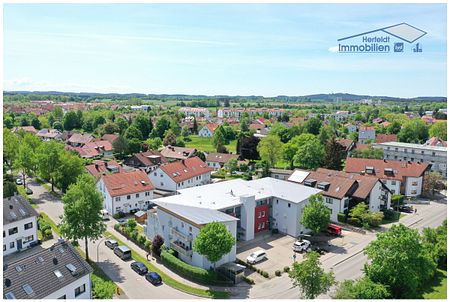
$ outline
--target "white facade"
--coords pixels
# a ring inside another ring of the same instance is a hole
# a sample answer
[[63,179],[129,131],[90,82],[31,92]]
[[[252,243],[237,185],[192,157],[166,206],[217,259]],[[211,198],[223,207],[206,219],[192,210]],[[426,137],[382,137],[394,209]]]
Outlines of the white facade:
[[208,120],[210,117],[210,113],[208,109],[206,108],[189,108],[185,107],[179,109],[179,112],[184,114],[186,116],[194,116],[198,118],[203,117],[207,118]]
[[400,191],[401,183],[399,180],[391,179],[382,179],[382,181],[391,192],[396,195],[401,194]]
[[204,185],[210,183],[211,177],[211,172],[208,172],[177,183],[170,177],[160,168],[159,168],[154,171],[149,173],[149,176],[155,188],[160,189],[166,191],[176,191],[182,189],[198,186]]
[[72,283],[56,291],[44,298],[45,299],[92,299],[91,292],[91,274],[86,274],[86,275],[76,280]]
[[199,130],[198,135],[201,137],[213,137],[214,133],[212,132],[211,131],[207,126],[206,124],[205,126],[204,126]]
[[273,227],[278,228],[279,232],[290,235],[290,236],[297,237],[302,233],[309,232],[304,226],[300,224],[300,218],[303,212],[304,207],[308,204],[309,200],[304,200],[299,203],[294,203],[281,198],[272,197],[272,204],[273,210],[272,214],[274,219],[274,223]]
[[414,197],[422,195],[422,191],[423,177],[406,177],[405,186],[405,196],[409,196]]
[[97,183],[97,187],[98,191],[102,194],[103,198],[103,207],[112,215],[113,215],[119,212],[128,213],[132,210],[147,210],[153,197],[153,190],[146,191],[137,193],[132,193],[124,195],[112,197],[111,196],[108,191],[102,178]]
[[335,198],[327,196],[324,196],[324,203],[331,211],[330,220],[334,222],[338,222],[338,213],[344,213],[348,208],[349,198],[347,197],[340,199]]
[[271,117],[280,117],[286,112],[284,109],[274,108],[222,108],[224,109],[219,109],[217,112],[217,117],[220,118],[234,118],[238,119],[246,113],[250,116],[258,115],[262,115],[266,113]]
[[208,166],[209,167],[210,167],[217,171],[218,170],[222,167],[220,163],[218,162],[206,161],[206,163]]
[[25,219],[20,220],[4,225],[3,226],[3,256],[28,248],[31,243],[38,241],[37,217],[33,216]]

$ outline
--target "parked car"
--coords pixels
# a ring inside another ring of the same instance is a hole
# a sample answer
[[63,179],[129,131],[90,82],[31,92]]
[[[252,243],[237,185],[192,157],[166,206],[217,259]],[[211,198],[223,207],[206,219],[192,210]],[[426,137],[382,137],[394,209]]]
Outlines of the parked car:
[[327,230],[326,228],[326,232],[332,235],[340,236],[342,232],[342,228],[334,224],[329,224]]
[[247,257],[247,263],[254,264],[259,262],[266,258],[267,255],[265,251],[263,250],[259,250],[255,252],[254,252]]
[[147,274],[148,270],[144,263],[140,262],[134,262],[130,264],[131,268],[140,275],[144,275]]
[[123,260],[126,260],[131,259],[131,250],[126,246],[119,246],[114,248],[114,253],[118,256]]
[[294,243],[293,247],[293,251],[297,252],[301,252],[308,251],[311,247],[311,242],[307,240],[298,240]]
[[102,220],[109,220],[109,214],[107,210],[106,209],[102,209],[100,212],[102,216]]
[[114,240],[110,239],[107,239],[105,242],[105,244],[108,248],[113,249],[117,247],[118,246],[118,242]]
[[145,275],[145,279],[154,285],[158,285],[162,283],[162,279],[159,274],[158,274],[155,272],[150,272]]
[[121,224],[125,224],[127,221],[127,219],[121,218],[116,220],[119,222],[117,223]]
[[23,185],[23,181],[22,178],[17,178],[16,180],[16,184],[19,185]]
[[413,211],[413,207],[409,205],[401,205],[396,209],[401,212],[412,213]]
[[32,195],[33,193],[33,192],[28,186],[26,189],[26,194],[28,195]]

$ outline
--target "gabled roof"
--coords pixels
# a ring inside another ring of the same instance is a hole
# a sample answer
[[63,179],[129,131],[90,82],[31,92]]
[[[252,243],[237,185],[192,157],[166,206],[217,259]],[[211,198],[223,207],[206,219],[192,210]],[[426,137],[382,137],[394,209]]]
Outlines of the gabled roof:
[[436,146],[447,147],[447,142],[437,137],[432,137],[424,143],[424,146]]
[[166,158],[179,159],[186,159],[190,157],[195,153],[196,149],[194,148],[181,147],[171,146],[170,145],[165,147],[165,148],[161,150],[161,155],[165,156]]
[[38,215],[35,209],[32,208],[30,204],[25,198],[20,195],[15,195],[7,198],[3,198],[3,225],[5,225],[13,222],[22,220],[33,216],[37,217]]
[[55,138],[59,136],[61,136],[61,132],[59,130],[55,129],[47,129],[45,128],[38,131],[37,136],[49,138]]
[[390,142],[394,141],[393,142],[397,141],[397,135],[395,134],[376,134],[375,144],[376,143]]
[[100,140],[96,141],[93,141],[85,144],[84,148],[90,148],[99,151],[99,153],[108,152],[113,150],[113,146],[112,146],[111,142],[110,142],[106,140]]
[[120,136],[116,134],[104,134],[101,138],[101,140],[105,140],[111,142],[109,143],[113,144],[113,142]]
[[68,143],[81,144],[86,144],[93,141],[95,139],[92,135],[85,133],[84,134],[80,133],[75,133],[68,139]]
[[336,142],[343,146],[344,148],[345,146],[345,150],[348,151],[352,148],[353,145],[354,147],[354,143],[353,140],[349,139],[336,139]]
[[[93,270],[89,265],[74,249],[68,242],[59,242],[44,250],[41,246],[37,246],[29,250],[30,254],[26,256],[18,255],[10,255],[4,258],[3,281],[3,285],[4,299],[6,294],[11,293],[15,299],[42,299],[73,283],[79,279],[93,272]],[[28,285],[31,294],[27,294],[23,288]],[[70,268],[75,271],[73,273],[68,269]]]
[[154,187],[147,174],[144,171],[138,170],[136,171],[126,172],[104,175],[100,178],[105,182],[105,186],[111,197],[121,196],[153,190]]
[[206,173],[210,173],[213,169],[207,166],[207,164],[197,157],[192,157],[187,159],[170,163],[165,165],[160,166],[159,168],[174,181],[178,183],[192,178]]
[[139,161],[140,163],[139,167],[154,167],[152,166],[163,164],[168,162],[167,158],[163,156],[162,156],[160,152],[156,150],[147,150],[149,151],[134,154],[133,156],[135,160]]
[[234,159],[238,160],[239,156],[239,155],[223,153],[209,153],[206,158],[206,162],[216,162],[226,164],[229,160]]
[[312,171],[306,178],[303,182],[304,185],[306,180],[317,180],[313,187],[318,188],[319,184],[324,183],[328,183],[329,185],[328,189],[323,190],[322,193],[323,195],[332,197],[333,198],[341,199],[347,196],[351,196],[356,189],[357,185],[356,180],[342,177],[336,177],[328,173],[323,173],[319,171]]
[[220,125],[213,123],[208,123],[204,126],[212,133],[214,133],[214,132],[217,128]]
[[14,132],[18,132],[19,130],[23,130],[23,131],[35,134],[38,132],[35,128],[34,126],[23,126],[19,127],[15,127],[13,131]]
[[[426,163],[414,163],[402,161],[388,160],[369,159],[361,158],[347,158],[345,167],[345,171],[351,173],[355,173],[360,174],[365,173],[367,167],[374,167],[374,174],[364,174],[368,176],[377,177],[383,179],[392,179],[402,181],[404,177],[418,177],[422,176],[427,169],[430,164]],[[394,175],[386,175],[385,169],[392,169]]]
[[374,130],[375,130],[375,127],[371,126],[362,126],[358,129],[361,131]]
[[124,171],[123,167],[118,163],[114,160],[106,161],[98,160],[94,160],[92,164],[90,165],[85,166],[86,170],[93,176],[98,180],[101,176],[101,175],[113,172],[115,170],[120,173]]

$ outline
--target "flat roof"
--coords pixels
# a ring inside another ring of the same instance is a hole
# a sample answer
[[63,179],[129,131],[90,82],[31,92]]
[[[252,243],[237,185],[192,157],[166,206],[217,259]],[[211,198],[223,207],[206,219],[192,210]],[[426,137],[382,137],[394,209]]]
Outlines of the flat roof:
[[427,150],[431,150],[438,151],[447,152],[447,147],[437,146],[432,146],[417,144],[408,143],[398,142],[385,142],[383,143],[377,143],[372,145],[377,146],[390,146],[394,147],[411,148]]

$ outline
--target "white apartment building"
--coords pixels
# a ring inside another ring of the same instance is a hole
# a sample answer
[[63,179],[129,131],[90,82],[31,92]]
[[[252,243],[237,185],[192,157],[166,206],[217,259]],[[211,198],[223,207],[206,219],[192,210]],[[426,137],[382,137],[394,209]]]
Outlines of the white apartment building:
[[[162,198],[152,201],[157,205],[156,210],[149,210],[145,232],[151,240],[158,234],[164,237],[165,241],[179,246],[179,254],[181,248],[182,259],[188,263],[209,269],[210,265],[204,256],[196,254],[192,249],[192,245],[198,233],[202,226],[212,221],[218,221],[224,223],[235,238],[244,241],[253,239],[257,233],[275,229],[282,233],[295,237],[308,230],[298,221],[311,196],[320,192],[322,190],[268,177],[250,181],[238,179],[197,187],[179,190],[177,195]],[[222,259],[219,264],[236,260],[234,247],[231,252]]]
[[125,172],[102,175],[100,179],[97,183],[97,190],[103,195],[103,207],[112,215],[120,212],[127,213],[139,210],[147,210],[149,207],[153,198],[153,194],[154,186],[145,172],[141,170],[136,170],[138,171]]
[[25,256],[21,253],[15,253],[8,256],[4,257],[3,280],[3,299],[18,299],[22,300],[29,299],[92,299],[91,275],[93,271],[89,265],[77,252],[70,243],[63,241],[59,241],[49,248],[34,247]]
[[221,109],[218,109],[217,113],[217,117],[220,118],[233,118],[240,119],[246,112],[251,117],[257,115],[262,115],[266,113],[268,114],[270,118],[275,117],[280,117],[286,112],[288,112],[284,109],[278,108],[225,108]]
[[415,144],[396,142],[377,143],[372,146],[375,148],[382,148],[384,152],[384,159],[389,160],[394,160],[410,162],[425,163],[431,163],[431,171],[439,172],[445,179],[447,176],[447,147],[441,146],[434,146]]
[[191,157],[189,158],[159,166],[157,169],[149,173],[149,177],[156,188],[165,191],[175,191],[186,188],[197,186],[201,186],[210,183],[211,177],[211,172],[214,168],[207,167],[209,166],[198,157]]
[[19,195],[14,195],[14,196],[3,199],[3,256],[16,252],[21,251],[28,248],[33,245],[37,244],[38,240],[38,229],[37,220],[38,214],[31,206],[28,201]]
[[186,116],[194,116],[197,118],[204,117],[207,119],[211,118],[210,117],[210,113],[208,109],[206,108],[187,107],[183,107],[178,110],[179,112],[184,114]]

